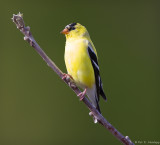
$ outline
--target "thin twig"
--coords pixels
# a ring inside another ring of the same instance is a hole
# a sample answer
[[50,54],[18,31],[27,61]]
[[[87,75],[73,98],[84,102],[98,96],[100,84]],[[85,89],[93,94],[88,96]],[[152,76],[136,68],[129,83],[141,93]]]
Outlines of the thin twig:
[[[17,27],[24,35],[24,40],[26,40],[37,52],[42,57],[49,67],[51,67],[53,71],[55,71],[60,78],[62,79],[63,75],[63,73],[55,64],[46,54],[40,47],[35,40],[32,35],[30,31],[30,27],[25,27],[24,21],[23,19],[23,15],[21,13],[17,14],[18,15],[13,14],[13,18],[12,19],[14,23],[15,23]],[[96,118],[101,125],[102,125],[111,133],[119,140],[124,144],[127,145],[134,145],[134,143],[130,140],[128,136],[124,136],[114,127],[106,120],[88,100],[86,97],[82,100],[89,109],[91,111],[90,114],[92,117]],[[76,94],[77,95],[81,92],[75,84],[69,79],[65,79],[63,80]]]

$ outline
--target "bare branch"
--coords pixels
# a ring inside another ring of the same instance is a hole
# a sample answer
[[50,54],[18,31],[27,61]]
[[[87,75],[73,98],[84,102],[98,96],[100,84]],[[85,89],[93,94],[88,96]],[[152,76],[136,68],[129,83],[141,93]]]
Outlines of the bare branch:
[[[24,40],[26,40],[37,52],[42,57],[49,67],[51,67],[53,71],[55,71],[60,78],[73,90],[76,94],[77,95],[81,92],[75,84],[69,79],[62,79],[63,75],[63,73],[55,64],[46,54],[40,47],[35,40],[32,35],[30,31],[30,27],[25,27],[24,21],[23,19],[23,15],[20,13],[16,14],[18,15],[13,14],[13,18],[12,19],[13,21],[16,25],[19,30],[24,34]],[[100,124],[102,125],[111,133],[119,140],[124,144],[127,145],[134,145],[134,143],[130,140],[128,136],[124,136],[105,119],[89,101],[86,97],[82,100],[89,109],[91,111],[90,114],[92,117],[97,119]]]

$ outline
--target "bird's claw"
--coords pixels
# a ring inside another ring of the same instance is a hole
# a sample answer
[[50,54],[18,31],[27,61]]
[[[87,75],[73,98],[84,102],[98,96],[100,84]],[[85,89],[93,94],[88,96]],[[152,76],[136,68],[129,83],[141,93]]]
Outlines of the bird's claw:
[[70,82],[68,83],[70,87],[74,89],[77,88],[77,87],[74,82]]
[[85,90],[77,95],[78,96],[80,97],[80,101],[82,101],[84,99],[86,92],[86,88]]
[[62,80],[66,80],[69,86],[74,89],[77,87],[74,82],[73,79],[73,77],[71,75],[67,74],[64,73],[62,77]]
[[62,77],[62,80],[65,80],[70,81],[72,79],[73,80],[72,76],[68,74],[66,74],[64,73]]

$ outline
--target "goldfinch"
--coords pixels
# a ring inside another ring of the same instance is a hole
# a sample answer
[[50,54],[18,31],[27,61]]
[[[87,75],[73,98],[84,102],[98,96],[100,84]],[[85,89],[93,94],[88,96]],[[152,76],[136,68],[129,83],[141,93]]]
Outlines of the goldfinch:
[[85,90],[77,96],[80,96],[80,100],[82,100],[86,94],[93,105],[101,114],[100,108],[98,103],[99,101],[99,97],[101,95],[105,101],[107,99],[103,90],[101,78],[100,76],[98,63],[97,54],[96,50],[91,40],[88,32],[86,28],[80,24],[78,23],[72,23],[68,25],[67,25],[61,33],[65,34],[66,38],[65,51],[65,55],[64,55],[66,67],[68,74],[74,81],[76,85]]

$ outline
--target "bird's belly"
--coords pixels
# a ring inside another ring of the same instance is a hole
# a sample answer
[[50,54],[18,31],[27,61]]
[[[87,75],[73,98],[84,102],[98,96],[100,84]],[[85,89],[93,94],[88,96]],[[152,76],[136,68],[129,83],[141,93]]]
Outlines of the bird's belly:
[[78,86],[83,87],[81,88],[87,87],[91,88],[95,82],[95,80],[94,71],[92,66],[91,61],[88,55],[87,48],[80,46],[77,47],[77,46],[78,45],[67,48],[66,46],[65,57],[65,61],[68,73],[72,76],[75,82]]

